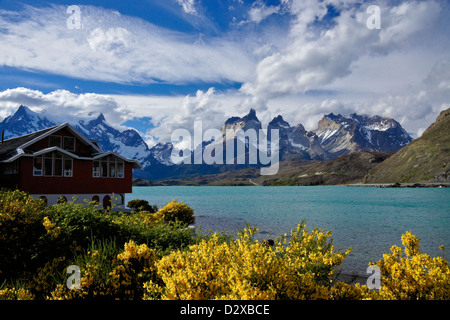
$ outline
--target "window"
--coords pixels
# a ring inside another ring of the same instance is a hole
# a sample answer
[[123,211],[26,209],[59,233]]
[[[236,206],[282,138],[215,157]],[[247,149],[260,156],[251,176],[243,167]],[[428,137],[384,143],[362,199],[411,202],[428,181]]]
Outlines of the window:
[[33,171],[33,175],[36,176],[42,176],[42,157],[36,157],[34,158]]
[[70,158],[64,157],[64,176],[67,177],[72,177],[73,173],[73,160]]
[[60,147],[61,149],[61,138],[63,137],[59,136],[49,136],[49,147]]
[[101,177],[108,177],[108,166],[107,159],[103,159],[102,161],[101,159]]
[[75,138],[73,137],[69,137],[67,136],[63,138],[64,143],[63,148],[66,150],[71,151],[75,151]]
[[109,195],[106,195],[103,199],[103,208],[106,209],[110,209],[111,207],[111,199]]
[[124,162],[119,161],[118,163],[117,161],[117,177],[119,178],[123,178],[124,176]]
[[57,152],[54,156],[54,176],[63,176],[63,158],[62,154],[58,153]]
[[65,196],[61,195],[58,200],[57,202],[58,204],[67,203],[67,198]]
[[116,195],[117,197],[116,204],[119,205],[123,205],[124,203],[124,195],[122,194],[118,194]]
[[3,173],[5,175],[18,174],[19,172],[19,163],[17,160],[10,163],[5,163],[2,172],[0,169],[0,173]]
[[93,177],[100,177],[100,161],[93,161]]
[[33,176],[41,176],[72,177],[73,175],[73,160],[70,158],[61,154],[60,153],[55,152],[41,156],[33,158]]
[[44,176],[52,176],[53,174],[53,159],[52,154],[48,154],[44,156]]
[[119,160],[115,157],[105,157],[105,158],[98,160],[93,161],[93,177],[102,177],[107,178],[105,177],[116,178],[124,178],[124,162]]
[[116,163],[115,158],[111,157],[108,158],[109,168],[109,177],[114,178],[116,177]]

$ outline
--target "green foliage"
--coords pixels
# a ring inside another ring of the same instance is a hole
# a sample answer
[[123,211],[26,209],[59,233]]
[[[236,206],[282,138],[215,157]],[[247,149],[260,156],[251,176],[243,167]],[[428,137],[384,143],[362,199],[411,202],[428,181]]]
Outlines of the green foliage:
[[33,272],[39,262],[36,258],[36,245],[41,237],[45,235],[46,231],[42,223],[45,213],[44,205],[42,201],[29,197],[26,193],[18,191],[8,191],[2,190],[0,193],[0,277],[6,279],[20,275],[26,272]]
[[136,200],[132,200],[127,203],[127,206],[133,210],[133,212],[146,211],[151,212],[149,213],[154,213],[158,211],[158,209],[156,205],[151,206],[147,200],[146,200],[134,199]]
[[[307,230],[304,221],[292,231],[290,237],[284,236],[268,244],[255,238],[255,234],[258,230],[249,226],[235,238],[226,234],[200,234],[186,225],[194,221],[194,211],[186,204],[173,201],[157,212],[141,211],[130,214],[100,210],[94,203],[76,204],[69,202],[46,208],[41,200],[34,199],[23,192],[2,190],[0,194],[0,300],[41,299],[168,299],[329,299],[450,299],[450,270],[448,262],[443,258],[432,258],[420,252],[419,239],[409,232],[402,236],[405,257],[399,247],[391,247],[392,254],[385,254],[377,264],[381,270],[382,286],[378,291],[369,289],[365,286],[344,284],[335,281],[335,273],[350,251],[335,251],[330,232],[319,229]],[[67,288],[67,266],[78,265],[81,271],[81,288],[73,291]]]
[[123,244],[133,241],[146,245],[160,254],[167,253],[172,250],[183,249],[193,244],[197,241],[194,230],[186,228],[185,224],[179,221],[165,222],[162,214],[143,211],[128,213],[103,211],[95,202],[79,204],[69,201],[49,207],[45,207],[42,200],[35,199],[23,192],[2,190],[0,194],[0,283],[15,283],[19,280],[32,288],[23,292],[16,291],[8,287],[3,293],[5,298],[18,296],[30,292],[37,298],[44,298],[49,295],[55,284],[61,284],[65,276],[63,270],[69,265],[83,262],[81,257],[86,256],[86,251],[93,250],[100,252],[105,261],[96,261],[100,271],[103,267],[100,262],[108,261],[119,252],[116,248],[123,248]]

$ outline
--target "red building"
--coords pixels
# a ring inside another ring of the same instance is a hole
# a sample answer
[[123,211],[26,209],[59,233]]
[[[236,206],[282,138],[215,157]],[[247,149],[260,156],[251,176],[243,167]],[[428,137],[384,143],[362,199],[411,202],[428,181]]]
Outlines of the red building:
[[66,122],[60,125],[19,137],[0,141],[0,187],[23,190],[34,197],[44,199],[48,205],[56,204],[60,198],[71,201],[74,196],[78,198],[77,202],[82,202],[86,199],[90,201],[97,201],[105,207],[111,206],[111,198],[117,198],[114,203],[118,205],[125,205],[125,193],[132,193],[132,171],[136,168],[142,168],[136,160],[125,158],[113,152],[104,152],[95,141],[86,138]]

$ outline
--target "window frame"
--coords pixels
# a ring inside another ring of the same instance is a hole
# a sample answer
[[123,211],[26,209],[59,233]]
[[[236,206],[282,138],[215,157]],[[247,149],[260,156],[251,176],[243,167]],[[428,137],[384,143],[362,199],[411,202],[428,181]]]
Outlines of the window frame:
[[[43,176],[43,160],[42,156],[37,156],[39,157],[33,157],[33,176]],[[40,169],[36,169],[35,165],[35,161],[37,160],[40,159]],[[40,172],[40,174],[37,174],[37,172]]]
[[[61,148],[62,146],[62,140],[63,140],[61,135],[50,135],[48,139],[48,143],[49,147],[57,147]],[[51,142],[53,137],[54,140],[54,138],[58,138],[59,140],[59,145],[53,145]]]
[[[70,157],[63,156],[63,176],[66,177],[73,177],[73,159]],[[66,171],[69,171],[66,168],[66,161],[70,161],[71,165],[70,166],[70,174],[66,174]]]
[[[45,154],[39,156],[33,157],[33,176],[48,177],[59,177],[57,178],[66,177],[73,177],[73,158],[60,153],[54,152],[49,153]],[[56,175],[56,161],[61,161],[61,175]],[[45,165],[46,167],[46,161],[51,161],[51,174],[46,174]],[[35,165],[39,158],[41,162],[41,169],[37,169]],[[70,160],[70,167],[71,168],[67,169],[66,165]],[[37,173],[40,172],[40,174]]]
[[[63,139],[62,147],[64,150],[71,151],[75,151],[76,147],[76,138],[72,136],[64,136]],[[68,139],[73,140],[73,147],[72,149],[66,148],[66,140],[70,140]]]
[[[123,179],[125,176],[125,161],[115,156],[106,156],[92,161],[92,178],[118,178]],[[96,168],[100,168],[97,173]],[[120,166],[121,170],[119,171]],[[114,171],[114,174],[111,172]]]

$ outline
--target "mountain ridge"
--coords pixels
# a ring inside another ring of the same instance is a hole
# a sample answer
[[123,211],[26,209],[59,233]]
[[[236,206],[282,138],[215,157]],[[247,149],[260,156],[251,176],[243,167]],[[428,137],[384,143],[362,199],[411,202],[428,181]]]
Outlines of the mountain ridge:
[[[330,114],[323,115],[316,130],[307,131],[301,123],[292,126],[280,115],[274,116],[267,126],[268,141],[271,141],[271,129],[277,129],[279,133],[279,148],[280,160],[325,161],[360,150],[387,152],[396,151],[413,140],[396,120],[388,118],[353,114],[346,116]],[[177,152],[176,146],[171,142],[162,142],[155,145],[150,148],[136,130],[132,129],[119,130],[108,123],[104,115],[100,113],[91,115],[84,119],[71,119],[70,123],[79,131],[90,139],[97,141],[105,151],[113,151],[134,159],[138,160],[144,168],[134,172],[137,178],[152,180],[174,179],[199,175],[222,173],[228,171],[262,166],[259,162],[255,164],[234,162],[234,164],[217,164],[175,165],[171,158],[173,152]],[[26,134],[58,124],[49,119],[46,115],[34,112],[25,106],[20,106],[15,113],[0,122],[0,130],[5,130],[5,138]],[[206,147],[210,148],[220,144],[224,147],[226,139],[237,139],[235,132],[227,136],[227,133],[237,130],[254,130],[259,133],[262,127],[254,109],[250,109],[249,113],[241,117],[231,117],[225,120],[221,128],[222,138],[216,141],[203,142],[201,146],[202,152]]]
[[391,157],[372,170],[368,172],[363,181],[365,183],[429,183],[450,182],[450,108],[441,112],[434,123],[429,126],[424,132],[421,137],[416,139],[406,146],[397,152]]

